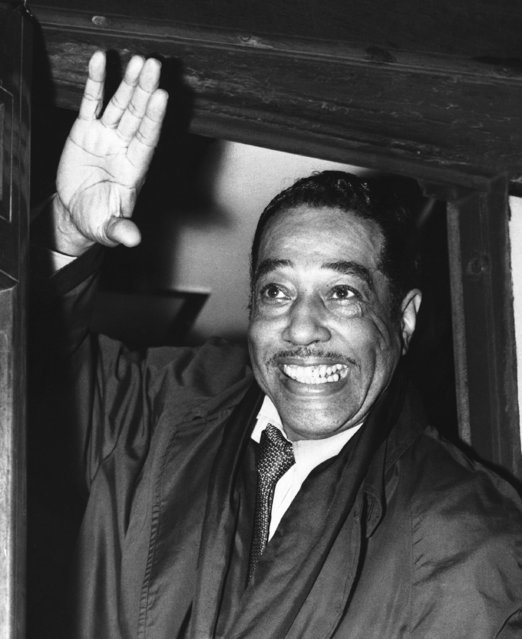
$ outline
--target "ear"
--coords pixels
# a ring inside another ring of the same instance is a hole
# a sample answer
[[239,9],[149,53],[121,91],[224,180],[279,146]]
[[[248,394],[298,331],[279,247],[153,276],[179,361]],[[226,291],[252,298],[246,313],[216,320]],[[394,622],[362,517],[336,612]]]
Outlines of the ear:
[[417,289],[411,289],[405,296],[401,304],[401,325],[402,351],[403,356],[407,352],[411,338],[415,330],[417,316],[422,300],[422,293]]

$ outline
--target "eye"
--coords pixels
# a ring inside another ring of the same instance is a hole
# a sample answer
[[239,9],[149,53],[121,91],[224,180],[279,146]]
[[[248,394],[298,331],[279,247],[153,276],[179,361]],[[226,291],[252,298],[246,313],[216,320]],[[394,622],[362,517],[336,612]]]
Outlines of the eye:
[[287,298],[286,294],[282,288],[276,284],[271,283],[262,287],[259,294],[260,298],[265,301],[276,301],[283,300]]
[[360,296],[350,287],[346,285],[337,285],[331,289],[330,297],[335,300],[344,301],[350,301],[356,299]]

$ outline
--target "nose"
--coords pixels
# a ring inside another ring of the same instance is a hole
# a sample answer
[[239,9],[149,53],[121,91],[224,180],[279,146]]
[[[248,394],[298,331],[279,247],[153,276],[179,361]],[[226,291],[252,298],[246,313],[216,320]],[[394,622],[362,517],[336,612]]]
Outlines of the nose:
[[309,345],[315,343],[326,342],[332,337],[324,316],[325,310],[322,306],[321,301],[309,298],[302,298],[295,301],[288,313],[287,322],[282,336],[287,341],[294,344],[305,345]]

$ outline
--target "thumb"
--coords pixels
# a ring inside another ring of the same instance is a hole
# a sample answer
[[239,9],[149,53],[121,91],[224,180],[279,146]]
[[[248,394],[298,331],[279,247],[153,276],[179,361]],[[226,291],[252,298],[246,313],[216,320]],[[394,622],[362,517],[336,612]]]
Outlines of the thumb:
[[133,221],[127,218],[117,217],[111,217],[107,224],[106,231],[106,238],[112,243],[117,244],[121,244],[127,247],[136,247],[141,241],[141,234],[137,226]]

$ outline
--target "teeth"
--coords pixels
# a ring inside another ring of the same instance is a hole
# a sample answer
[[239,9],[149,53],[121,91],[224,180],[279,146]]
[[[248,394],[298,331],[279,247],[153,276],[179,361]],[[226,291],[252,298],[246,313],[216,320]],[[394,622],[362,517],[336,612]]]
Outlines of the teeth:
[[304,384],[322,384],[336,382],[346,377],[348,373],[348,366],[341,364],[336,364],[332,366],[323,365],[315,366],[283,365],[283,372],[289,377],[294,380]]

